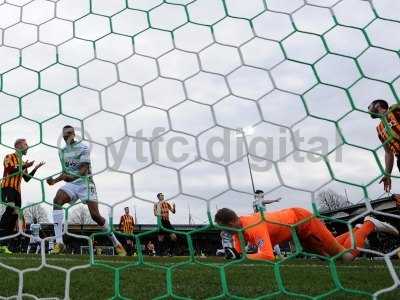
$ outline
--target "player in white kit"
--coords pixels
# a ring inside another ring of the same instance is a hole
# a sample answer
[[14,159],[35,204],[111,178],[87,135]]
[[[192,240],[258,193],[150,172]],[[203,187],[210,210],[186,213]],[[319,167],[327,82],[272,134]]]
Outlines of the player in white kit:
[[[265,200],[264,197],[264,192],[261,190],[256,190],[255,193],[255,199],[253,202],[253,210],[255,213],[258,212],[265,212],[266,210],[266,206],[267,204],[271,204],[277,202],[278,202],[282,199],[280,198],[279,198],[271,200]],[[282,255],[279,244],[273,246],[275,254],[280,257],[282,257]]]
[[36,246],[36,252],[34,253],[38,254],[41,248],[41,240],[40,235],[41,225],[38,223],[37,218],[33,218],[33,222],[30,226],[30,230],[31,236],[29,244],[27,249],[27,253],[28,255],[30,251],[32,246]]
[[[68,203],[72,204],[79,199],[88,206],[89,211],[92,218],[98,225],[108,231],[107,220],[99,213],[97,198],[96,187],[92,177],[91,169],[90,154],[89,148],[81,142],[75,141],[75,129],[68,125],[63,128],[63,138],[66,144],[64,148],[59,151],[60,160],[62,165],[62,174],[56,178],[48,178],[46,183],[53,185],[61,181],[66,181],[65,185],[58,190],[53,202],[53,209],[54,229],[56,241],[52,253],[57,254],[63,252],[65,248],[62,237],[64,213],[62,206]],[[125,256],[126,252],[122,245],[117,239],[112,231],[109,235],[117,254],[121,256]]]

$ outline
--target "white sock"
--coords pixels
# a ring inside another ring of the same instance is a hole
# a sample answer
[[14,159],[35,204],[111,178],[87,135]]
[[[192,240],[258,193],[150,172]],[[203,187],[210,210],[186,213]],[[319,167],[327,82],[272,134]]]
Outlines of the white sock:
[[62,230],[62,229],[64,214],[63,210],[53,210],[54,231],[55,233],[56,243],[63,243]]
[[27,254],[29,254],[31,246],[29,245],[31,244],[28,245]]
[[[120,243],[114,234],[115,233],[110,233],[109,236],[110,240],[111,240],[114,247],[116,247],[121,244]],[[106,219],[105,222],[103,226],[102,227],[106,230],[108,230],[108,223]]]
[[36,254],[38,254],[41,248],[41,246],[39,245],[37,245],[36,252]]
[[281,256],[281,252],[279,244],[278,244],[274,246],[274,250],[275,250],[277,256]]

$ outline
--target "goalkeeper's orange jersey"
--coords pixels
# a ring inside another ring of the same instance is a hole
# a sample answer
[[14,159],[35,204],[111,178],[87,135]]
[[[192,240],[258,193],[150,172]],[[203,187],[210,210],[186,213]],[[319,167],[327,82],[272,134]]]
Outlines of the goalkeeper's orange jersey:
[[[292,240],[292,235],[289,225],[298,223],[301,219],[296,212],[296,208],[290,208],[277,211],[264,213],[265,218],[268,222],[262,220],[260,213],[256,213],[249,215],[240,217],[241,224],[244,229],[244,237],[247,242],[258,247],[258,252],[254,254],[249,254],[248,258],[252,259],[271,260],[275,259],[272,246]],[[235,248],[239,253],[242,252],[237,234],[235,234],[233,239]],[[278,223],[287,225],[272,224],[271,222]]]

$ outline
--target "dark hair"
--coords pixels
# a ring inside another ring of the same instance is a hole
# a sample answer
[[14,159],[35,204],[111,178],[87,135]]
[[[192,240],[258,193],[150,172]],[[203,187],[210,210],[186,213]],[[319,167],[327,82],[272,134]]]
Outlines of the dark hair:
[[157,198],[160,199],[160,196],[164,193],[161,192],[157,194]]
[[74,129],[74,127],[70,125],[67,125],[63,127],[63,130],[70,129]]
[[265,192],[261,190],[257,190],[256,189],[255,194],[262,194]]
[[383,109],[387,110],[389,107],[389,106],[388,102],[382,99],[377,99],[371,102],[371,104],[375,106],[377,104],[379,104]]
[[223,209],[219,209],[215,215],[215,221],[217,224],[226,226],[228,225],[237,219],[238,217],[234,211],[228,208],[221,208]]

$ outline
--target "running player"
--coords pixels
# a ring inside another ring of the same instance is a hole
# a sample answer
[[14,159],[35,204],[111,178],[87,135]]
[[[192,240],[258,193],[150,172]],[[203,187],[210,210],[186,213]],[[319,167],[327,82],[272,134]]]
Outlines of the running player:
[[33,222],[30,226],[30,230],[31,236],[29,244],[27,249],[27,253],[28,255],[32,246],[36,246],[36,254],[38,254],[41,248],[41,241],[40,234],[41,226],[38,222],[37,218],[33,218]]
[[384,188],[385,192],[390,192],[391,188],[391,175],[394,163],[395,156],[398,169],[400,170],[400,105],[396,104],[389,107],[389,104],[385,100],[377,99],[372,102],[368,108],[372,119],[379,118],[382,120],[377,127],[377,131],[378,137],[383,145],[385,152],[385,174],[379,183],[384,183]]
[[[399,231],[391,225],[371,217],[365,217],[363,224],[354,229],[352,234],[348,232],[340,236],[335,238],[327,228],[324,223],[307,210],[300,208],[292,208],[271,212],[263,213],[266,220],[262,220],[261,213],[256,213],[249,215],[238,217],[235,212],[227,208],[219,209],[215,216],[215,222],[220,225],[243,230],[244,239],[251,244],[257,245],[258,249],[257,253],[247,255],[248,258],[258,260],[275,260],[272,245],[288,242],[292,239],[292,231],[288,225],[293,225],[297,224],[296,231],[303,248],[307,251],[326,256],[334,256],[351,248],[352,240],[352,236],[354,235],[355,244],[357,248],[343,254],[342,259],[346,261],[351,261],[358,256],[359,252],[358,248],[363,248],[367,237],[374,232],[383,232],[397,236],[399,235]],[[234,247],[238,253],[242,253],[238,235],[238,233],[234,233]]]
[[[34,161],[30,162],[29,161],[23,162],[22,157],[27,154],[28,148],[27,140],[22,138],[16,140],[14,144],[15,152],[11,154],[7,154],[4,159],[4,164],[3,162],[4,170],[3,177],[1,183],[1,200],[3,203],[7,203],[7,207],[1,218],[0,223],[1,237],[12,235],[16,226],[18,218],[18,210],[21,206],[21,182],[23,178],[27,183],[32,178],[40,167],[44,165],[44,162],[38,163],[30,173],[28,173],[28,169],[34,164]],[[11,253],[8,248],[8,245],[2,245],[0,248],[0,252],[9,254]]]
[[[53,185],[61,181],[66,181],[65,185],[58,190],[53,202],[53,209],[54,229],[56,242],[52,253],[57,254],[63,252],[65,248],[62,237],[64,213],[62,206],[68,203],[73,203],[79,199],[88,206],[89,211],[92,218],[97,224],[105,230],[109,229],[106,219],[102,217],[99,211],[98,206],[96,188],[92,176],[91,171],[90,152],[88,147],[82,143],[75,141],[75,129],[68,125],[63,128],[63,138],[66,144],[64,148],[59,151],[59,154],[62,167],[62,174],[54,179],[51,177],[46,180],[49,185]],[[121,244],[112,232],[109,235],[118,255],[125,256],[126,252]]]

